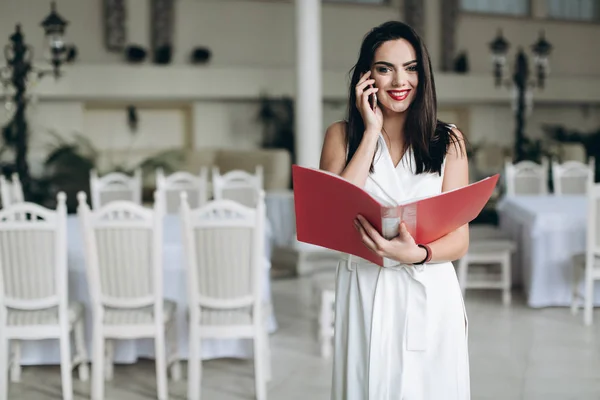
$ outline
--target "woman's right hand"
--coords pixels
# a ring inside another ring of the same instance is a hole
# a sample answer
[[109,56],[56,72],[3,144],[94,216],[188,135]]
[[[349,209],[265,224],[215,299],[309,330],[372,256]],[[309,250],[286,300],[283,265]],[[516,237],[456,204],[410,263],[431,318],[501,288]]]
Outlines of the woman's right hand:
[[372,133],[377,135],[382,132],[383,122],[383,115],[379,106],[376,103],[374,109],[371,108],[369,97],[373,94],[378,92],[378,88],[371,86],[375,83],[375,79],[369,79],[371,71],[367,71],[366,73],[362,74],[360,79],[355,88],[356,98],[356,106],[362,117],[365,127],[365,131]]

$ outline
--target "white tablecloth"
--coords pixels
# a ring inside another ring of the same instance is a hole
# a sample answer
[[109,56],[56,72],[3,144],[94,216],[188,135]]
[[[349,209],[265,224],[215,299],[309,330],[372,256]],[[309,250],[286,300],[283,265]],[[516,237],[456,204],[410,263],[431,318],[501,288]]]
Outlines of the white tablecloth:
[[276,247],[283,247],[291,245],[295,242],[296,231],[295,220],[294,199],[292,190],[268,191],[265,198],[267,217],[271,223],[273,234],[273,245]]
[[[501,229],[509,234],[517,243],[517,251],[513,259],[513,283],[522,283],[527,297],[528,305],[532,307],[569,306],[572,298],[571,282],[572,278],[572,255],[585,252],[587,206],[585,196],[564,196],[549,195],[545,196],[526,196],[506,197],[500,200],[497,207]],[[600,304],[600,290],[597,289],[595,295],[596,304]]]
[[[164,233],[164,297],[177,303],[177,320],[179,355],[181,359],[187,359],[188,349],[187,299],[180,222],[178,215],[170,215],[165,218]],[[88,289],[84,251],[79,221],[75,215],[69,215],[68,220],[68,247],[69,293],[70,300],[80,301],[84,304],[86,312],[86,340],[90,356],[92,327],[90,298]],[[230,357],[235,358],[247,358],[252,356],[252,341],[246,339],[214,340],[203,340],[202,347],[202,359]],[[58,340],[23,341],[21,365],[32,365],[60,364]],[[154,358],[154,342],[150,339],[116,341],[115,352],[115,363],[134,363],[140,357]],[[266,222],[265,255],[264,295],[271,303],[270,274],[270,263],[272,236],[270,222]],[[273,333],[277,327],[275,317],[272,313],[269,329]]]

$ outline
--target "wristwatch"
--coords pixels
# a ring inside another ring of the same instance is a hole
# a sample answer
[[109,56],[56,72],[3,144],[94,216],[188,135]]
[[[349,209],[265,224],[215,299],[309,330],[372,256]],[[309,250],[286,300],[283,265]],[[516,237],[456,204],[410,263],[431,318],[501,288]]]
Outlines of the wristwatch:
[[424,244],[418,244],[417,246],[426,250],[426,255],[425,259],[420,262],[416,263],[413,264],[415,265],[420,265],[428,263],[432,258],[432,253],[431,249],[428,245]]

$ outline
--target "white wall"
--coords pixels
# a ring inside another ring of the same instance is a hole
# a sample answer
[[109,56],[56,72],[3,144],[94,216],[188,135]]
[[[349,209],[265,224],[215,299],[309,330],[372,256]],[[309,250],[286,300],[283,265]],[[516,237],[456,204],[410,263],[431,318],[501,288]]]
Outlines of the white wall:
[[[536,106],[526,121],[526,135],[531,138],[541,138],[543,134],[542,124],[561,125],[569,129],[575,129],[587,133],[600,129],[600,107],[548,105]],[[472,143],[494,143],[509,146],[513,143],[515,124],[513,111],[509,106],[485,105],[474,105],[469,107],[469,115],[467,133]]]
[[[554,47],[550,56],[551,79],[560,79],[565,76],[596,77],[600,76],[600,53],[597,40],[600,35],[600,24],[589,23],[543,20],[524,18],[494,17],[471,14],[463,14],[459,19],[456,41],[457,50],[466,50],[472,73],[486,73],[491,74],[491,58],[488,44],[496,37],[498,28],[502,28],[504,36],[510,44],[509,55],[510,68],[513,68],[512,62],[519,46],[523,47],[526,53],[531,55],[531,45],[537,41],[540,31],[544,29],[546,38]],[[530,64],[534,59],[530,58]]]
[[[70,21],[68,36],[79,48],[78,63],[66,70],[66,76],[56,83],[48,78],[36,87],[42,100],[37,107],[31,109],[32,141],[32,157],[39,157],[46,152],[48,136],[41,133],[48,129],[55,129],[66,135],[86,130],[84,110],[91,101],[136,101],[186,104],[191,110],[193,143],[197,147],[223,147],[254,148],[260,143],[262,128],[255,118],[258,108],[258,96],[263,90],[273,95],[294,95],[295,40],[294,35],[294,2],[285,0],[176,0],[177,24],[175,34],[174,66],[154,68],[149,61],[143,66],[124,66],[121,55],[108,52],[103,45],[102,0],[58,0],[58,11]],[[546,92],[536,92],[536,106],[528,124],[528,133],[539,136],[539,124],[544,121],[561,123],[569,127],[590,130],[600,125],[597,105],[600,101],[600,53],[595,42],[600,25],[495,17],[467,14],[460,17],[457,36],[457,50],[468,50],[471,73],[466,76],[436,73],[440,108],[460,107],[464,109],[467,133],[473,142],[484,140],[509,144],[512,140],[513,118],[509,105],[511,93],[493,88],[488,45],[501,26],[514,48],[520,45],[528,46],[537,39],[538,30],[543,27],[555,47],[551,60],[551,75]],[[344,117],[347,73],[356,59],[362,37],[370,28],[384,21],[402,18],[402,0],[394,0],[389,7],[334,4],[323,4],[323,39],[324,97],[323,128]],[[28,42],[34,47],[37,58],[41,56],[43,34],[39,23],[49,12],[48,0],[0,0],[0,40],[9,36],[18,20],[22,23]],[[130,42],[149,46],[148,0],[128,0]],[[208,46],[214,54],[209,66],[188,66],[188,53],[196,46]],[[434,58],[441,47],[435,39],[440,30],[426,27],[427,42]],[[427,21],[441,20],[439,0],[427,0]],[[109,124],[96,121],[95,132],[106,130]],[[583,113],[580,104],[592,104],[589,113]],[[174,139],[168,144],[177,145],[178,141]]]
[[[195,46],[208,46],[213,54],[211,66],[234,66],[291,67],[295,66],[294,2],[283,0],[264,1],[249,0],[176,0],[176,25],[174,37],[174,63],[188,63],[189,55]],[[322,13],[323,53],[323,64],[325,69],[348,69],[356,59],[361,38],[372,27],[387,20],[401,18],[401,8],[398,0],[393,0],[391,6],[367,6],[344,4],[324,4]],[[57,0],[57,7],[60,14],[69,21],[68,38],[80,49],[79,62],[101,64],[121,62],[122,56],[107,51],[103,44],[102,0]],[[18,20],[22,23],[28,40],[37,50],[42,44],[43,33],[39,23],[49,12],[49,2],[37,0],[1,0],[0,5],[0,38],[8,37]],[[128,0],[128,34],[129,42],[149,47],[150,28],[148,0]],[[42,54],[36,51],[38,58]]]

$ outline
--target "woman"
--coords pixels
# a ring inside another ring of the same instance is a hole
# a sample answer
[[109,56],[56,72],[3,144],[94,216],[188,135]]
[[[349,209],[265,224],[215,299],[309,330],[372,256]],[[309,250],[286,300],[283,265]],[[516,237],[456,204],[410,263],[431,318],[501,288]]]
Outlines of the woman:
[[[396,266],[383,268],[356,257],[350,257],[338,266],[336,289],[335,347],[332,400],[462,400],[470,398],[466,315],[457,278],[451,261],[461,258],[467,251],[469,238],[467,225],[427,245],[415,242],[403,223],[396,238],[387,241],[360,215],[354,222],[365,246],[379,255],[392,260]],[[447,191],[468,185],[468,166],[463,136],[455,126],[441,123],[436,119],[436,94],[429,56],[423,42],[411,27],[399,22],[388,22],[373,29],[364,39],[351,81],[347,121],[334,123],[327,130],[322,151],[320,168],[341,176],[375,195],[394,198],[397,202]]]

